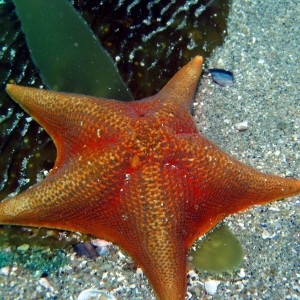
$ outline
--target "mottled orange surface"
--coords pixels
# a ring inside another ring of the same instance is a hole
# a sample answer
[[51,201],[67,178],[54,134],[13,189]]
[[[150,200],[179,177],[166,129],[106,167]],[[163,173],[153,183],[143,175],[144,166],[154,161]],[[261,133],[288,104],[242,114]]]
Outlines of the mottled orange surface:
[[190,110],[202,67],[202,57],[196,57],[179,71],[158,94],[142,100],[128,103],[80,95],[60,93],[11,85],[7,85],[7,91],[15,101],[47,130],[53,139],[57,148],[57,158],[55,166],[46,179],[20,194],[0,203],[0,223],[50,227],[83,232],[114,242],[126,250],[143,269],[160,300],[184,299],[186,294],[186,262],[187,251],[195,239],[207,232],[227,215],[243,210],[255,204],[261,204],[300,193],[300,181],[263,174],[236,161],[199,133],[190,114]]

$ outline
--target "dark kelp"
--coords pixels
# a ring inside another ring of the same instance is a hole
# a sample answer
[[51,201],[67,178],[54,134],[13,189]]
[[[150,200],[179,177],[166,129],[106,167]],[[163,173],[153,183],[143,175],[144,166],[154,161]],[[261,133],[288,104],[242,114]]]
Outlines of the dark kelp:
[[136,99],[152,95],[159,91],[179,68],[185,64],[194,56],[201,55],[205,58],[218,46],[222,44],[226,35],[227,19],[230,1],[193,0],[189,1],[184,0],[172,1],[147,1],[143,0],[133,1],[99,1],[75,0],[74,5],[82,14],[102,43],[116,61],[123,78],[130,88]]
[[68,1],[64,0],[42,1],[44,0],[13,0],[16,7],[16,12],[21,23],[32,58],[48,88],[52,90],[92,95],[100,97],[124,100],[127,101],[133,99],[128,89],[122,79],[115,64],[110,56],[107,52],[100,44],[97,39],[81,16],[76,11]]

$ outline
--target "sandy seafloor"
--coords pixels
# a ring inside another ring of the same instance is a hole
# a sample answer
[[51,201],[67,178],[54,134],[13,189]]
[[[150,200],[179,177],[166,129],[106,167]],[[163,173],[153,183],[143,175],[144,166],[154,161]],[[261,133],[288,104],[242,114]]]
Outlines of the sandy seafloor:
[[[229,18],[228,37],[223,46],[217,49],[207,63],[209,67],[229,69],[235,73],[236,84],[232,87],[223,88],[207,80],[203,81],[196,99],[195,110],[195,118],[201,131],[225,150],[240,160],[262,171],[279,175],[300,177],[299,163],[300,159],[300,102],[299,98],[300,68],[300,6],[297,0],[268,1],[260,0],[233,0]],[[193,299],[211,299],[300,299],[300,239],[299,196],[287,200],[251,209],[227,218],[225,222],[238,237],[244,249],[245,255],[243,262],[235,272],[216,274],[191,271],[188,280],[188,291]],[[156,299],[145,277],[127,266],[131,259],[114,254],[94,261],[84,258],[75,257],[74,252],[68,252],[69,261],[60,272],[49,273],[47,279],[52,288],[45,288],[40,282],[40,276],[19,267],[9,275],[0,274],[0,299],[76,299],[81,291],[90,288],[107,290],[118,299]],[[206,295],[203,285],[206,280],[220,280],[217,292],[214,296]],[[246,131],[238,131],[233,125],[246,120],[250,123]]]

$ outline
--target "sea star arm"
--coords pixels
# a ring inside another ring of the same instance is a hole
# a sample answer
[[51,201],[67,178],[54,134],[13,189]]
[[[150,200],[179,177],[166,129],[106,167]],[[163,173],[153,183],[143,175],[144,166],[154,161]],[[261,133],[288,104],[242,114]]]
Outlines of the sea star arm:
[[189,111],[192,107],[195,91],[198,85],[202,69],[203,59],[201,56],[197,56],[178,71],[156,96],[163,102],[168,112],[173,109],[168,109],[168,106],[176,104],[182,109]]
[[[119,186],[123,184],[125,179],[124,173],[126,166],[126,156],[120,156],[121,148],[113,145],[95,153],[84,152],[77,160],[71,161],[55,173],[47,176],[42,182],[35,185],[29,189],[12,198],[8,198],[0,203],[0,224],[11,224],[31,226],[39,226],[90,233],[103,238],[110,238],[108,233],[113,223],[109,224],[109,219],[116,211],[116,207],[118,206]],[[96,226],[97,231],[93,232]]]
[[184,221],[181,214],[181,205],[191,197],[187,189],[183,189],[184,181],[178,172],[177,168],[169,164],[163,164],[160,162],[153,162],[148,165],[140,168],[132,173],[128,182],[125,186],[120,199],[120,203],[124,208],[125,213],[124,217],[127,223],[125,232],[122,239],[119,243],[134,259],[144,270],[157,295],[158,299],[162,300],[179,299],[184,299],[185,295],[186,277],[186,261],[187,249],[182,238],[184,229],[183,228]]
[[52,172],[55,172],[75,155],[84,149],[91,146],[96,147],[102,147],[109,143],[114,142],[121,133],[122,129],[129,131],[129,118],[136,118],[136,113],[124,102],[75,94],[65,93],[61,93],[45,90],[8,84],[6,89],[9,95],[46,130],[53,140],[56,146],[57,152],[57,157],[55,165]]
[[193,218],[189,218],[191,224],[185,226],[190,229],[187,233],[186,242],[188,247],[192,244],[194,240],[208,231],[227,215],[241,211],[253,206],[270,202],[295,195],[300,193],[300,181],[295,179],[278,177],[273,175],[264,174],[239,162],[229,155],[224,152],[203,136],[191,134],[179,136],[175,143],[176,147],[173,154],[174,162],[182,171],[188,182],[193,188],[193,200],[188,205],[187,210]]
[[199,56],[197,56],[177,72],[169,81],[160,92],[153,96],[142,100],[130,103],[131,106],[135,108],[139,116],[149,118],[152,120],[159,120],[158,122],[164,126],[167,126],[173,129],[175,133],[198,133],[198,130],[190,114],[194,97],[199,81],[202,69],[203,58]]

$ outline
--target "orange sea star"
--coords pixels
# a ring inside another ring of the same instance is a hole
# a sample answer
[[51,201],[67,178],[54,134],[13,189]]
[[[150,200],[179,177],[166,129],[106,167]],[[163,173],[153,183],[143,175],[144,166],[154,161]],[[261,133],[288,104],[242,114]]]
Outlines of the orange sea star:
[[195,239],[207,232],[227,215],[243,210],[255,204],[261,204],[300,193],[300,181],[263,174],[236,161],[199,133],[190,114],[194,94],[201,74],[202,58],[196,57],[179,71],[157,95],[134,102],[123,102],[73,94],[67,94],[11,85],[7,85],[7,92],[38,122],[43,126],[53,139],[57,149],[57,158],[54,168],[46,178],[26,191],[0,203],[0,223],[50,227],[82,232],[112,241],[125,249],[144,270],[158,298],[162,300],[184,299],[186,294],[186,281],[187,251]]

